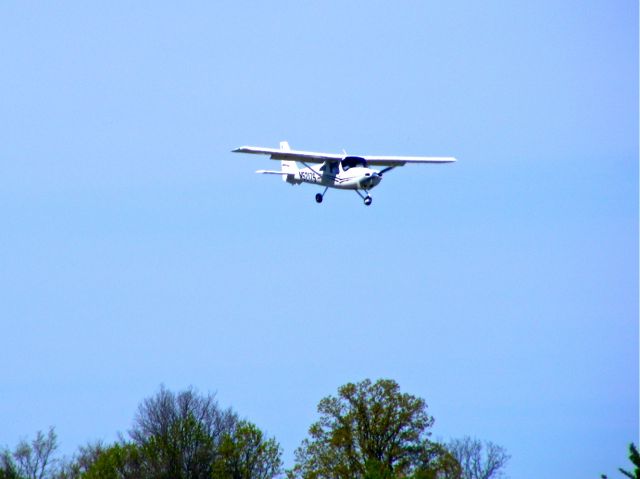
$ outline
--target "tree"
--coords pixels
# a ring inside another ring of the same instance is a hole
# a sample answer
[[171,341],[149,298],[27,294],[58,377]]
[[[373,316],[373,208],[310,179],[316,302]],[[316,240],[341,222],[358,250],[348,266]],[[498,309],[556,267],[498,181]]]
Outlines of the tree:
[[243,478],[248,477],[262,479],[273,478],[281,468],[280,448],[275,439],[265,439],[263,434],[254,424],[239,420],[236,414],[229,409],[221,410],[212,394],[201,396],[191,389],[175,394],[162,387],[155,397],[147,399],[140,405],[134,421],[134,426],[129,433],[134,449],[128,451],[128,459],[135,458],[136,464],[129,464],[129,470],[135,472],[134,477],[160,479],[210,479],[215,472],[215,477]]
[[8,450],[4,450],[0,456],[0,479],[21,479],[19,475],[15,464],[12,458],[12,454]]
[[86,471],[81,475],[82,479],[138,479],[147,477],[151,477],[148,471],[146,470],[140,449],[136,446],[130,443],[125,443],[121,444],[115,444],[102,450],[92,463],[88,467]]
[[[395,381],[382,379],[374,383],[367,379],[357,384],[349,383],[339,388],[337,397],[330,396],[321,400],[318,406],[320,419],[309,428],[309,436],[295,452],[296,464],[288,474],[290,478],[317,479],[358,479],[363,478],[389,479],[399,477],[429,477],[425,475],[435,463],[434,457],[446,454],[446,450],[435,451],[428,439],[434,420],[427,412],[427,405],[423,399],[401,392],[399,386]],[[434,477],[447,477],[442,474]]]
[[58,446],[57,441],[57,437],[52,426],[46,435],[42,431],[38,431],[35,438],[31,441],[24,440],[20,441],[13,452],[4,451],[0,460],[1,461],[0,478],[5,479],[42,479],[52,477],[56,471],[56,462],[53,455]]
[[84,475],[106,450],[106,446],[100,441],[93,442],[84,446],[80,446],[78,452],[70,459],[64,459],[61,464],[58,472],[55,477],[55,479],[78,479],[83,478]]
[[640,454],[639,454],[636,446],[632,442],[629,446],[629,458],[632,463],[635,467],[634,471],[632,472],[619,468],[620,472],[631,479],[640,479]]
[[458,461],[462,469],[462,479],[486,479],[499,478],[503,476],[503,470],[510,457],[504,448],[488,441],[484,442],[468,437],[463,438],[450,441],[447,447],[451,453]]
[[421,466],[414,476],[414,479],[462,479],[462,470],[458,461],[444,445],[432,442],[428,448],[424,450],[421,459]]
[[236,414],[229,409],[225,410],[220,409],[213,395],[201,396],[191,389],[175,394],[162,387],[157,395],[147,399],[140,405],[134,420],[134,426],[129,433],[134,445],[139,448],[146,471],[154,478],[181,479],[202,479],[211,477],[212,465],[216,461],[218,447],[224,434],[231,432],[238,421]]
[[281,470],[282,465],[281,456],[281,450],[274,438],[265,439],[264,434],[253,424],[247,421],[240,421],[231,433],[226,433],[221,441],[218,458],[213,468],[213,474],[215,478],[224,479],[268,479],[276,476]]

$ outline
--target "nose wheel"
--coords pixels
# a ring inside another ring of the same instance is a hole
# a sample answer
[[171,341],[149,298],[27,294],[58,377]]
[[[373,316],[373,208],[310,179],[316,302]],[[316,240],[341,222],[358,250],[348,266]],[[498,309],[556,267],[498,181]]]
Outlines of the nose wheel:
[[364,190],[366,194],[366,196],[363,195],[359,190],[355,190],[355,191],[363,200],[365,205],[367,206],[371,205],[372,201],[372,197],[369,195],[367,190]]

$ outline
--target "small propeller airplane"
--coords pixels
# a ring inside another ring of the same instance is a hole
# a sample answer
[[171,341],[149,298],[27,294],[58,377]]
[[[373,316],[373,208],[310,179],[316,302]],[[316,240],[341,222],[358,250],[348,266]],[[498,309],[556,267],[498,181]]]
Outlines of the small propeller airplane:
[[[329,188],[354,190],[363,200],[365,205],[370,205],[372,201],[369,191],[380,183],[385,173],[397,167],[407,164],[434,163],[448,163],[457,161],[452,157],[387,156],[352,156],[345,153],[341,154],[325,153],[291,150],[287,141],[281,141],[280,149],[260,147],[244,146],[231,151],[241,153],[270,155],[271,160],[281,160],[281,171],[257,170],[256,173],[265,174],[281,175],[284,181],[293,185],[304,183],[316,184],[325,187],[323,192],[316,194],[315,199],[317,203],[322,203],[324,196]],[[369,166],[383,166],[381,170],[373,169]],[[305,166],[300,169],[296,163],[300,163]]]

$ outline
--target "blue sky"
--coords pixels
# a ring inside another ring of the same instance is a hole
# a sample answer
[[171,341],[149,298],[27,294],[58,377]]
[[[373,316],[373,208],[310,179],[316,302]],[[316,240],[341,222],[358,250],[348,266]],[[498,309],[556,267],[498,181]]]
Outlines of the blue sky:
[[[626,445],[638,436],[638,5],[633,1],[449,2],[62,2],[7,2],[0,4],[0,322],[1,328],[0,445],[11,446],[40,429],[55,425],[65,454],[92,439],[114,440],[129,428],[138,403],[164,384],[175,391],[192,385],[203,392],[216,391],[221,405],[232,407],[280,440],[288,467],[315,414],[317,402],[346,382],[386,377],[398,380],[403,390],[425,398],[436,421],[433,437],[445,439],[470,435],[502,444],[513,455],[507,471],[511,477],[598,477],[626,464]],[[230,154],[239,145],[274,146],[287,139],[294,148],[360,154],[453,155],[458,164],[407,167],[387,174],[368,208],[351,192],[330,191],[322,205],[315,204],[313,186],[292,187],[253,171],[274,166],[265,158]]]

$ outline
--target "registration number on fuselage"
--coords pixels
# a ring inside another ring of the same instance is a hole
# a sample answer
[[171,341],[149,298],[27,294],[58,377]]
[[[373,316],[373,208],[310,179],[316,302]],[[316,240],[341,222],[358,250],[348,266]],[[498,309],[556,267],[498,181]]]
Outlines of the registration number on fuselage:
[[300,171],[299,175],[300,175],[301,180],[309,182],[319,183],[321,181],[321,177],[318,174],[307,171]]

